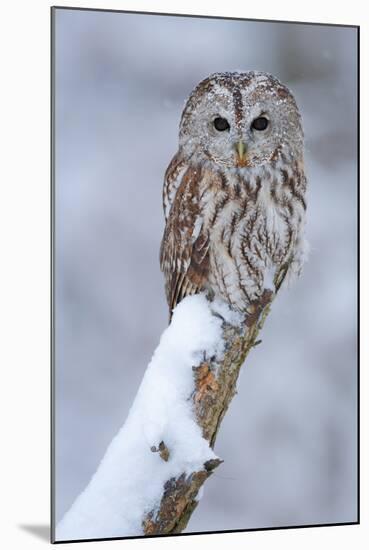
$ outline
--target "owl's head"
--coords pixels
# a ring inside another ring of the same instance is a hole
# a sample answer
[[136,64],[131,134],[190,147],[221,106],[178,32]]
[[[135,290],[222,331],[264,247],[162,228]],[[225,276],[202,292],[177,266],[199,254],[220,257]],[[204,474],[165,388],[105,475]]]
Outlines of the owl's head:
[[283,153],[286,157],[299,159],[302,155],[303,147],[303,134],[300,115],[294,98],[289,90],[274,77],[268,73],[250,71],[243,73],[215,73],[199,83],[190,96],[182,114],[179,137],[180,145],[186,156],[190,156],[196,161],[210,161],[224,167],[233,168],[245,168],[261,166],[276,161]]

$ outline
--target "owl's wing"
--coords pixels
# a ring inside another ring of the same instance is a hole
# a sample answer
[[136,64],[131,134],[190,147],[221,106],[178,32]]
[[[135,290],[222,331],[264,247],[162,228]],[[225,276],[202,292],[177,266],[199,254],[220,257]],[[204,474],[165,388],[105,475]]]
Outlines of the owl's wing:
[[187,162],[184,158],[180,149],[174,156],[171,161],[167,168],[164,179],[163,194],[163,207],[165,219],[167,221],[177,190],[181,182],[182,177],[184,172],[187,168]]
[[165,275],[167,299],[170,311],[186,296],[195,294],[203,289],[208,277],[209,267],[209,233],[204,229],[202,216],[196,198],[194,182],[197,175],[196,171],[192,172],[192,169],[188,169],[179,187],[169,213],[160,251],[160,260],[161,268]]

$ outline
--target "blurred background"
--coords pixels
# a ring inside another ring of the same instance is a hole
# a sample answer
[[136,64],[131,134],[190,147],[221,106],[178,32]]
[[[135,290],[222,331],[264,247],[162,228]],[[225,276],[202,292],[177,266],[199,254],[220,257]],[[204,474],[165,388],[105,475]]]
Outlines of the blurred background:
[[178,124],[186,98],[197,83],[214,71],[259,70],[273,73],[292,89],[303,115],[306,141],[306,165],[309,182],[307,231],[311,247],[310,259],[300,280],[292,289],[281,292],[262,332],[262,344],[253,350],[241,373],[237,392],[220,430],[214,451],[225,461],[206,483],[203,497],[185,532],[347,522],[357,520],[357,235],[357,89],[357,36],[354,28],[297,24],[159,16],[57,9],[55,29],[56,51],[56,192],[55,320],[56,338],[55,392],[56,428],[56,515],[58,520],[85,487],[114,435],[124,422],[150,358],[167,323],[167,308],[158,257],[163,228],[162,187],[164,171],[177,148]]

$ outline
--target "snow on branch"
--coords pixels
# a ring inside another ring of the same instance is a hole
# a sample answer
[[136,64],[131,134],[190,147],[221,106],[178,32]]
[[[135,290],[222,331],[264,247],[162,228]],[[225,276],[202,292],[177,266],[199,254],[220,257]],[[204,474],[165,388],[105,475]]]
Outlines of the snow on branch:
[[56,541],[65,540],[177,533],[184,529],[200,498],[203,483],[222,461],[213,450],[220,423],[236,390],[236,384],[240,368],[249,350],[255,345],[257,335],[268,312],[274,294],[266,289],[260,301],[252,304],[250,312],[245,319],[231,310],[223,303],[208,300],[204,294],[187,297],[175,308],[171,323],[165,331],[146,371],[126,421],[111,443],[96,472],[86,488],[76,500],[56,528]]

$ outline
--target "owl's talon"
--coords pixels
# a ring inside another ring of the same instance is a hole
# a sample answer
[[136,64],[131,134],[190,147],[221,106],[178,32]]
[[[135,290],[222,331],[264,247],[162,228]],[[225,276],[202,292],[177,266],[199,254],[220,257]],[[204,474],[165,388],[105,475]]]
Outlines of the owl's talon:
[[250,316],[255,314],[257,310],[257,308],[255,304],[251,304],[247,307],[246,311],[246,314]]

